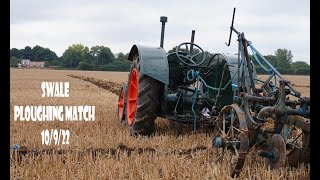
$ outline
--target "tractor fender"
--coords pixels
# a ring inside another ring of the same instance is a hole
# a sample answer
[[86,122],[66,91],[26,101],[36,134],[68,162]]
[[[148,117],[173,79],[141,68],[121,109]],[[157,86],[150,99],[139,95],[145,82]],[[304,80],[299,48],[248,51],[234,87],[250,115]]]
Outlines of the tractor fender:
[[169,85],[169,67],[167,57],[167,55],[164,49],[160,47],[153,47],[137,45],[133,45],[130,51],[128,58],[128,60],[133,61],[133,57],[135,54],[139,54],[139,61],[140,69],[139,71],[163,83],[167,85]]

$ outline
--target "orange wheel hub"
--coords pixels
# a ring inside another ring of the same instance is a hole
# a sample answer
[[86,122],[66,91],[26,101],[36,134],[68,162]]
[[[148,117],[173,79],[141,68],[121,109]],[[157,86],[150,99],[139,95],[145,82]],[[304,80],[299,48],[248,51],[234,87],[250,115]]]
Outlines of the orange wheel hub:
[[124,88],[121,93],[120,98],[118,104],[118,110],[119,116],[118,116],[120,119],[121,121],[123,117],[124,100]]
[[130,79],[128,86],[128,93],[127,108],[127,112],[126,114],[129,127],[130,126],[133,124],[135,115],[137,108],[138,89],[138,72],[136,68],[135,67],[132,71],[129,79]]

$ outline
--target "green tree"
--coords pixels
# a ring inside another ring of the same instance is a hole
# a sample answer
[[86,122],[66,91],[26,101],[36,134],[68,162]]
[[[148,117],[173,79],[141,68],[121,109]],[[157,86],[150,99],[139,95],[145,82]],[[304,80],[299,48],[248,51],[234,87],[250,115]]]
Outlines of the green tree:
[[100,63],[102,65],[103,65],[111,63],[113,61],[114,61],[115,58],[113,53],[112,52],[110,48],[106,47],[101,47],[100,52],[98,56],[98,67]]
[[291,50],[283,49],[277,49],[275,52],[276,61],[277,65],[277,67],[280,67],[285,69],[289,69],[291,64],[292,64],[292,60],[293,56],[291,52]]
[[117,60],[121,60],[126,59],[125,54],[121,52],[117,54]]
[[291,68],[294,69],[310,69],[310,64],[309,66],[306,62],[302,61],[295,61],[297,62],[293,62],[291,65]]
[[298,75],[310,75],[310,69],[306,68],[298,68],[300,69],[295,69],[295,74]]
[[24,49],[23,54],[23,58],[25,59],[29,59],[34,60],[34,56],[32,52],[32,50],[30,46],[26,46]]
[[52,51],[48,48],[44,48],[38,45],[36,45],[36,46],[32,48],[32,53],[34,57],[33,61],[48,61],[46,62],[57,61],[58,59],[58,57],[55,52]]
[[92,58],[90,58],[91,61],[87,63],[94,64],[97,68],[98,60],[98,56],[100,52],[100,46],[93,46],[92,48],[91,46],[90,53],[90,54]]
[[84,62],[80,62],[77,68],[77,69],[82,70],[94,70],[94,65]]
[[91,47],[90,53],[94,58],[96,62],[94,64],[96,65],[96,69],[98,69],[100,65],[102,66],[110,63],[115,60],[115,59],[114,55],[110,49],[110,48],[102,46],[95,46]]
[[79,44],[74,44],[70,46],[69,46],[67,50],[63,53],[62,58],[61,56],[62,62],[64,67],[75,68],[78,66],[80,62],[85,62],[86,60],[86,56],[89,52],[89,48],[84,46],[85,45]]
[[23,52],[24,54],[23,50],[20,50],[16,48],[12,48],[11,50],[10,48],[10,57],[23,58]]
[[90,54],[90,52],[86,54],[85,57],[85,62],[89,64],[95,65],[96,61],[96,58]]
[[[267,71],[262,67],[260,65],[255,59],[256,58],[252,55],[251,54],[251,58],[255,66],[256,70],[257,73],[260,74],[268,74],[268,71]],[[273,55],[265,55],[267,56],[263,56],[272,66],[277,67],[276,57]],[[257,55],[255,56],[257,57],[259,62],[267,69],[271,69],[270,68],[267,64],[267,63],[263,62],[265,61]]]
[[97,57],[100,52],[101,46],[92,46],[90,50],[90,54],[94,57]]
[[125,56],[126,61],[127,60],[129,56],[129,53],[126,53]]
[[34,61],[43,61],[42,58],[42,57],[44,54],[44,48],[40,46],[37,45],[32,48],[32,53],[34,56],[33,62]]
[[18,58],[14,56],[13,56],[11,57],[10,58],[10,66],[13,67],[17,67],[19,62],[20,63],[21,63],[21,59]]
[[[263,57],[267,60],[268,60],[268,61],[272,66],[277,67],[277,60],[275,55],[267,55]],[[267,65],[266,68],[268,68]]]

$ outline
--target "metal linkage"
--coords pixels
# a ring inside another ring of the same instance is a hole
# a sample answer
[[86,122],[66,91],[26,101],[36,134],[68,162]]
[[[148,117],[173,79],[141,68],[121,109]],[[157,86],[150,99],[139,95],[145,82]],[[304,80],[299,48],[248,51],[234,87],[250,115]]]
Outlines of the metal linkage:
[[[310,119],[310,97],[301,98],[301,93],[292,86],[291,82],[285,79],[252,44],[252,43],[245,38],[244,33],[237,31],[234,27],[234,22],[235,8],[234,10],[230,29],[229,42],[225,44],[229,46],[231,42],[232,32],[235,32],[238,36],[238,86],[237,95],[235,98],[235,104],[225,106],[220,112],[214,124],[212,146],[216,148],[238,149],[244,147],[248,150],[254,146],[260,150],[256,154],[265,158],[265,163],[273,169],[284,166],[287,161],[291,165],[296,165],[300,162],[310,162]],[[256,62],[266,71],[271,75],[264,81],[254,78],[252,73],[251,62],[248,52],[247,46],[249,46]],[[229,133],[231,129],[238,129],[241,135],[246,135],[244,139],[235,138]],[[230,109],[237,109],[237,116],[240,123],[238,127],[233,122],[234,116],[231,112]],[[261,89],[255,87],[254,81],[258,81],[262,82]],[[241,168],[235,168],[232,175],[241,173]],[[286,95],[292,95],[298,98],[297,100],[290,100]],[[248,76],[240,78],[240,68],[244,74],[248,74]],[[241,159],[239,155],[238,164],[245,160],[245,156]],[[248,83],[250,84],[250,89],[243,85]],[[270,81],[274,78],[274,84]]]

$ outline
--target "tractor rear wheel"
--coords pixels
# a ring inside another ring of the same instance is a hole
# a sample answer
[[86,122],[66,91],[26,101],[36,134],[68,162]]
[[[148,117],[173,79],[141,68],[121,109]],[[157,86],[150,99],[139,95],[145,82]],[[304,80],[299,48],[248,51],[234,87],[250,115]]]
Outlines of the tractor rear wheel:
[[146,135],[151,135],[154,131],[154,122],[161,107],[160,104],[161,91],[162,83],[152,78],[147,75],[140,72],[139,61],[139,56],[135,55],[132,63],[127,87],[128,89],[127,94],[125,119],[126,117],[126,125],[132,135],[139,135],[137,134]]

